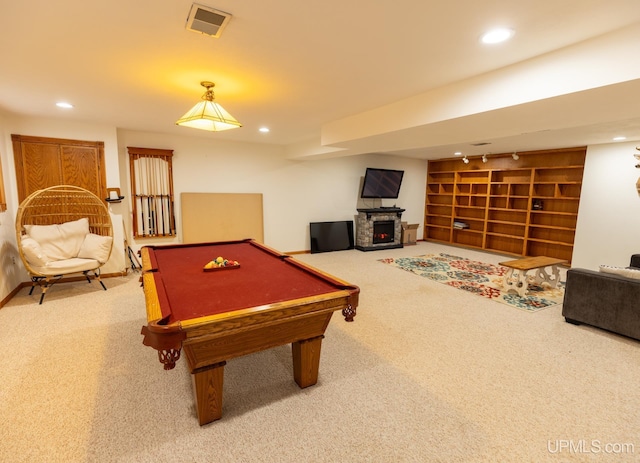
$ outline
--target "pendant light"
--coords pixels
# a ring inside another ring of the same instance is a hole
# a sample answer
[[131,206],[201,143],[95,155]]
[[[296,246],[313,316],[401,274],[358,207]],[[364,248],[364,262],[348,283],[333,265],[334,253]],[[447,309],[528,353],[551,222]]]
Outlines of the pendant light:
[[206,92],[202,97],[202,101],[199,102],[189,111],[176,122],[177,125],[185,126],[210,131],[221,131],[241,127],[241,124],[214,100],[214,94],[212,89],[216,84],[206,81],[199,83],[206,88]]

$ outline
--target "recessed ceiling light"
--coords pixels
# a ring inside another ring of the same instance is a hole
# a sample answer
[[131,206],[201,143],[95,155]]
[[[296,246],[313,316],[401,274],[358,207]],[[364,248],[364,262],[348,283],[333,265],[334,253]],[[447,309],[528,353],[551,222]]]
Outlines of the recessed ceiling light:
[[259,128],[259,131],[263,133],[267,133],[270,132],[270,129],[266,127],[263,127]]
[[621,141],[626,140],[626,137],[624,136],[617,136],[613,138],[613,141]]
[[511,38],[514,34],[514,30],[507,28],[498,28],[490,30],[481,37],[481,41],[486,44],[494,44],[498,43],[503,42]]
[[455,152],[454,155],[459,156],[463,154],[460,152]]
[[67,102],[57,102],[56,105],[57,107],[67,109],[73,108],[73,105]]

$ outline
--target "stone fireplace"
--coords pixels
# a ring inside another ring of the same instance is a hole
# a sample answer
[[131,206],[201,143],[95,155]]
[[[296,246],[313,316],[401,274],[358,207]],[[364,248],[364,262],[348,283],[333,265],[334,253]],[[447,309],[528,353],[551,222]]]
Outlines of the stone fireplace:
[[387,208],[363,209],[358,209],[358,215],[356,221],[356,243],[355,248],[364,251],[399,248],[403,247],[401,238],[402,232],[401,216],[404,209],[391,207]]

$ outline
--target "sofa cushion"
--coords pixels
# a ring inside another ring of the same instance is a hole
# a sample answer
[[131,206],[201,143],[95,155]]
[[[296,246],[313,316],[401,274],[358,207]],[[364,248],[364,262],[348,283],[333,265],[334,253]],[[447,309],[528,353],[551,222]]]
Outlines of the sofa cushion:
[[599,270],[604,273],[608,273],[620,275],[629,278],[636,279],[640,279],[640,269],[629,268],[625,267],[620,267],[605,265],[600,265]]
[[87,218],[82,218],[75,221],[67,222],[62,224],[46,225],[25,225],[24,227],[29,237],[34,239],[40,246],[45,255],[51,260],[60,260],[72,258],[77,256],[85,237],[89,232],[89,223]]
[[23,235],[21,239],[21,245],[22,251],[28,262],[33,266],[39,266],[37,267],[45,266],[50,260],[48,256],[46,255],[37,241],[27,235]]
[[82,258],[94,259],[103,264],[108,260],[111,250],[113,238],[110,236],[103,236],[91,233],[86,235],[86,236],[79,250],[77,257]]

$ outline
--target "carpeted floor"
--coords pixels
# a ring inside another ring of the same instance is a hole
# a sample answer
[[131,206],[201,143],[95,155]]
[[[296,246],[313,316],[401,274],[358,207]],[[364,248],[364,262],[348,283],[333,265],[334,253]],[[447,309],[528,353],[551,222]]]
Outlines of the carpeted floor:
[[556,288],[546,287],[534,283],[529,285],[527,292],[524,296],[520,296],[512,290],[505,289],[503,283],[504,277],[508,270],[506,267],[489,263],[473,260],[459,256],[445,253],[411,257],[386,258],[379,261],[412,273],[468,292],[486,298],[520,309],[533,312],[562,303],[564,295],[563,283],[559,282]]
[[301,391],[293,381],[290,346],[284,346],[229,361],[225,369],[223,419],[206,426],[197,425],[189,375],[183,358],[174,370],[164,371],[153,349],[143,346],[139,328],[145,323],[144,298],[136,275],[105,280],[108,292],[85,282],[55,285],[41,307],[25,288],[0,313],[0,340],[3,353],[0,362],[0,462],[151,462],[292,462],[628,462],[640,460],[640,387],[640,343],[593,328],[564,323],[560,304],[532,314],[381,264],[377,260],[445,252],[494,265],[505,257],[426,243],[399,250],[362,252],[356,250],[298,256],[302,260],[361,287],[361,297],[355,322],[347,323],[336,314],[329,325],[323,342],[319,384]]

